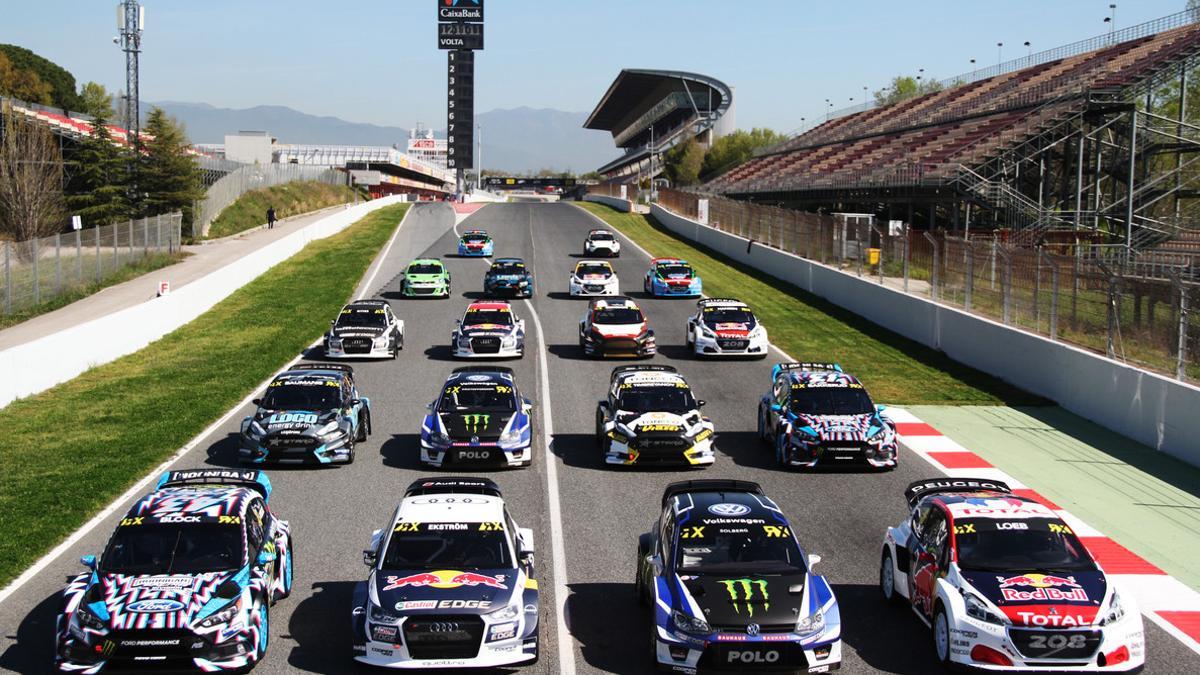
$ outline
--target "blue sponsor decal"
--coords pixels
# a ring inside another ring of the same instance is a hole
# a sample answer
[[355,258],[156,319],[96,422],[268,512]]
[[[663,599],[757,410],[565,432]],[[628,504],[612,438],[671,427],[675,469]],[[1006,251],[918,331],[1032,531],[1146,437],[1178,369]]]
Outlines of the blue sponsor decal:
[[163,613],[176,612],[185,608],[184,603],[171,599],[148,599],[135,602],[131,604],[126,608],[128,612],[141,613]]

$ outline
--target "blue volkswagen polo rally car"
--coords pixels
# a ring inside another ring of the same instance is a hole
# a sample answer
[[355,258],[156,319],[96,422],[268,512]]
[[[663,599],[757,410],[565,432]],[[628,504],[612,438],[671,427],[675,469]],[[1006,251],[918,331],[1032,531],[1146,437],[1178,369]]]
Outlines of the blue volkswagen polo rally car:
[[493,255],[494,249],[494,244],[492,239],[486,231],[482,230],[467,230],[461,235],[459,239],[457,252],[459,256],[468,257],[489,257]]
[[488,365],[457,367],[447,379],[438,397],[429,405],[421,426],[420,461],[426,465],[436,467],[457,466],[480,467],[524,467],[532,464],[532,402],[522,397],[517,389],[511,368]]
[[490,297],[511,296],[515,297],[528,298],[532,297],[534,293],[534,276],[521,258],[500,258],[495,260],[485,275],[483,283],[484,287],[484,294]]
[[342,364],[299,364],[280,374],[270,383],[264,396],[253,401],[258,407],[255,414],[242,420],[240,459],[244,462],[260,464],[268,462],[299,464],[353,463],[355,444],[366,440],[371,431],[370,400],[360,395],[355,385],[353,368]]
[[650,266],[644,278],[643,290],[648,294],[655,296],[688,297],[700,297],[703,293],[703,286],[701,278],[686,260],[672,258],[656,258],[650,261]]
[[821,466],[863,466],[880,470],[894,469],[898,462],[898,446],[895,424],[883,413],[885,406],[875,406],[861,382],[834,363],[779,363],[772,369],[772,389],[760,399],[758,410],[758,433],[763,442],[774,449],[777,462],[783,467],[806,468]]
[[691,673],[704,670],[827,672],[841,667],[840,611],[834,594],[825,577],[811,573],[820,556],[805,556],[780,508],[766,497],[757,483],[732,480],[694,480],[669,484],[662,497],[661,516],[650,532],[639,536],[635,585],[641,604],[653,608],[653,656],[658,670]]
[[261,661],[268,647],[270,606],[291,593],[293,581],[292,541],[289,526],[267,507],[272,487],[266,475],[256,470],[195,469],[166,472],[154,491],[138,500],[120,521],[99,558],[91,554],[80,559],[89,570],[68,579],[56,625],[55,669],[60,672],[95,673],[150,667],[157,670],[242,671]]

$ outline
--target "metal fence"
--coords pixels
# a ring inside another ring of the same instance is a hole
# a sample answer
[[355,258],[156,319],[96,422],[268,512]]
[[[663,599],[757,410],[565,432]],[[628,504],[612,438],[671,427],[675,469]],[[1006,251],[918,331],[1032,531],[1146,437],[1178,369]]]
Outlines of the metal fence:
[[182,217],[178,212],[94,228],[84,229],[26,241],[0,243],[0,298],[6,315],[43,303],[72,289],[100,282],[123,267],[155,254],[174,254],[180,250]]
[[248,165],[227,174],[209,187],[203,200],[198,203],[193,229],[193,235],[205,236],[211,224],[223,210],[248,191],[295,181],[314,181],[337,185],[348,185],[348,174],[324,167],[293,164],[268,164],[264,165]]
[[658,205],[695,220],[699,217],[699,199],[708,199],[708,226],[872,279],[902,291],[969,311],[1014,327],[1080,346],[1131,364],[1171,375],[1181,380],[1200,381],[1200,284],[1178,275],[1168,279],[1150,277],[1137,263],[1097,256],[1091,246],[1049,245],[1033,248],[1015,246],[991,238],[973,237],[968,239],[914,230],[854,216],[809,213],[672,190],[659,190]]

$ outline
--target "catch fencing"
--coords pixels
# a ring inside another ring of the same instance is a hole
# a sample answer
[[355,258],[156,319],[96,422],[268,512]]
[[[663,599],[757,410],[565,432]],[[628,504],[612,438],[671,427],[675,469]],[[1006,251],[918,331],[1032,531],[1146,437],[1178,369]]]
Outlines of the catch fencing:
[[206,236],[211,224],[223,210],[248,191],[296,181],[313,181],[336,185],[349,185],[349,174],[325,167],[294,164],[278,164],[258,165],[246,165],[223,176],[207,189],[204,199],[197,204],[192,236]]
[[8,315],[48,301],[73,289],[99,283],[124,267],[156,254],[173,255],[180,250],[182,217],[180,213],[171,213],[94,228],[82,229],[41,238],[15,242],[0,242],[0,298],[4,315]]
[[1182,381],[1200,382],[1200,285],[1188,277],[1189,267],[1175,271],[1149,270],[1143,265],[1084,245],[1044,245],[1033,248],[1016,246],[988,236],[957,237],[947,233],[910,230],[905,224],[882,222],[846,214],[816,214],[667,189],[658,191],[658,205],[690,219],[703,221],[701,210],[707,208],[707,226],[874,280],[880,283],[1041,335],[1099,352],[1119,361],[1171,375]]

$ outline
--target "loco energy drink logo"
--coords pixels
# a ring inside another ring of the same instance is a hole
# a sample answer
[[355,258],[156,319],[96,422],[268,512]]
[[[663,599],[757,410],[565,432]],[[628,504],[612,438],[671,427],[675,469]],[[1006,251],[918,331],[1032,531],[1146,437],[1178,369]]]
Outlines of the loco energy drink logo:
[[463,586],[484,586],[503,590],[509,587],[503,583],[505,579],[503,575],[493,576],[474,573],[449,570],[436,571],[405,576],[386,576],[387,585],[380,590],[385,591],[403,587],[429,587],[441,589],[451,589]]
[[997,577],[1004,601],[1012,602],[1054,601],[1063,602],[1087,602],[1089,598],[1085,590],[1075,581],[1074,577],[1065,577],[1035,573],[1030,573],[1011,577]]

